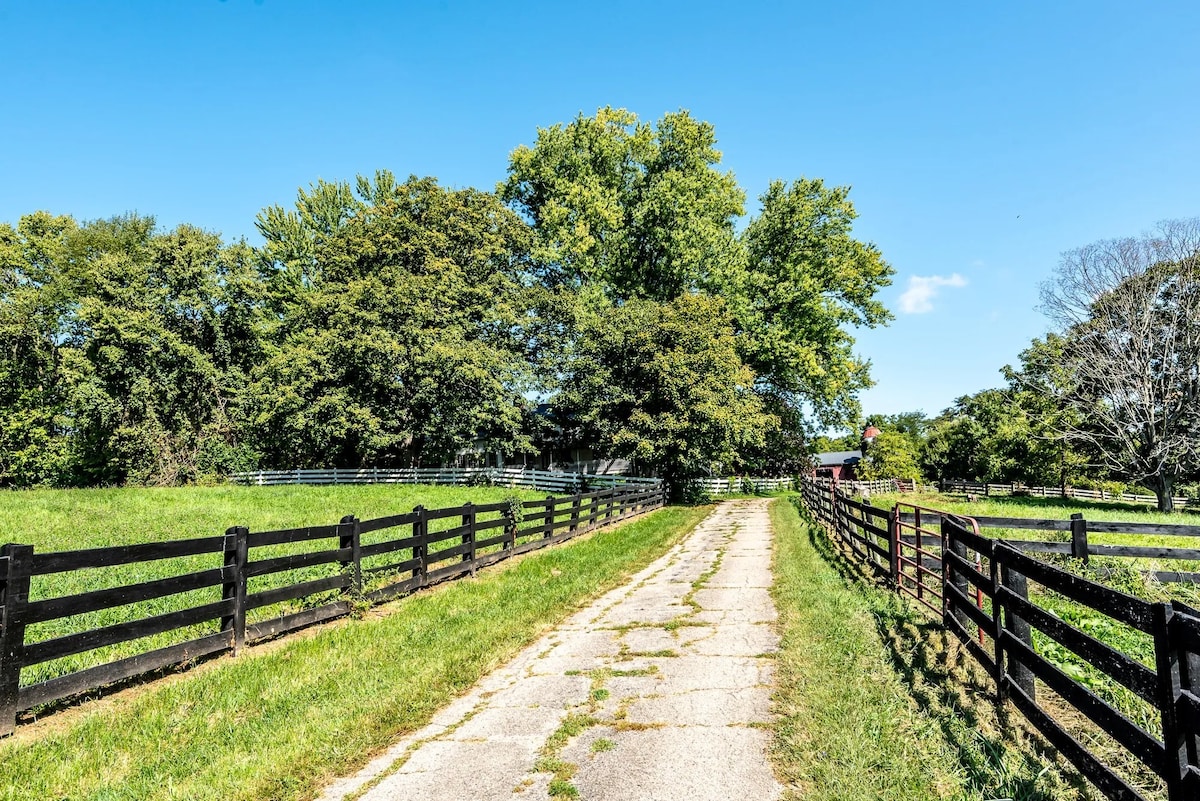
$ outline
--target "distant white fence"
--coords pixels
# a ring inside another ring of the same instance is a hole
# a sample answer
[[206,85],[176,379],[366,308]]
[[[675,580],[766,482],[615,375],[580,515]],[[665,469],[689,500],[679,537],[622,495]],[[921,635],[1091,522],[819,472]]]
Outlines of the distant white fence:
[[[836,485],[845,492],[853,494],[897,493],[906,493],[919,491],[938,491],[938,486],[921,484],[913,479],[879,479],[870,481],[850,480],[839,480]],[[816,485],[828,487],[834,483],[832,479],[825,477],[818,477],[811,479]]]
[[739,493],[748,491],[758,493],[794,488],[794,479],[790,477],[768,478],[758,478],[750,477],[744,478],[734,477],[725,479],[711,478],[702,478],[697,480],[697,484],[711,495],[719,495]]
[[345,468],[290,470],[267,470],[234,473],[229,477],[233,483],[258,486],[306,484],[321,485],[394,483],[401,484],[466,485],[489,485],[564,492],[572,492],[585,485],[591,488],[597,488],[621,485],[659,485],[661,479],[619,475],[556,472],[515,468],[457,468]]
[[[940,491],[982,495],[986,496],[997,495],[1025,494],[1038,497],[1076,498],[1105,501],[1151,504],[1157,504],[1157,496],[1131,493],[1115,493],[1107,491],[1069,487],[1056,487],[1028,486],[1018,483],[993,484],[961,481],[944,480],[940,482]],[[1187,497],[1174,497],[1173,502],[1176,507],[1186,506],[1188,501]]]

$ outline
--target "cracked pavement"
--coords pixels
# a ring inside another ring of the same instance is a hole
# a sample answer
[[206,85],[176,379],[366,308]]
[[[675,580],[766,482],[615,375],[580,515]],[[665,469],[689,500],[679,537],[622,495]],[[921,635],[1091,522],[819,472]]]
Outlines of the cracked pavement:
[[766,499],[722,502],[690,535],[624,585],[595,600],[439,712],[426,727],[401,739],[357,774],[330,784],[320,801],[422,801],[426,799],[502,801],[574,797],[587,801],[698,801],[736,798],[775,799],[782,793],[768,762],[771,685],[778,639],[773,626],[777,614],[769,594],[772,539]]

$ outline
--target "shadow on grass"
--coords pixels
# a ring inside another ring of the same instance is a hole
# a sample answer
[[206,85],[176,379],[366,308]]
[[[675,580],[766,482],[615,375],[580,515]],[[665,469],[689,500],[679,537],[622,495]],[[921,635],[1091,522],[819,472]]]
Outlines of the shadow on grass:
[[891,582],[881,574],[848,558],[832,541],[825,529],[801,507],[800,512],[807,519],[810,541],[815,550],[838,573],[844,584],[864,596],[894,670],[927,718],[932,722],[959,762],[974,797],[1020,801],[1062,801],[1080,798],[1098,798],[1085,780],[1058,760],[1055,751],[1033,735],[1018,713],[995,703],[995,688],[990,676],[939,622],[914,608],[894,593]]

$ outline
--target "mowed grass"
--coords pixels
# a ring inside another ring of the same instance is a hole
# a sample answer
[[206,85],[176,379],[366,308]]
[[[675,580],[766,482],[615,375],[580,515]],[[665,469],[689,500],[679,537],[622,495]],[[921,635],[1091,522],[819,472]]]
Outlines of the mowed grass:
[[[523,499],[544,498],[546,493],[498,488],[395,485],[325,486],[134,488],[81,490],[38,490],[0,493],[0,540],[35,546],[35,552],[71,550],[222,535],[230,525],[246,525],[252,532],[337,523],[344,515],[353,514],[364,520],[409,512],[418,504],[430,509],[459,506],[467,502],[493,503],[515,496]],[[34,577],[31,583],[31,601],[171,577],[222,566],[224,556],[220,552]],[[33,625],[27,630],[26,641],[34,642],[219,601],[222,587],[217,586]],[[215,621],[34,665],[22,671],[23,686],[141,652],[181,642],[217,631]],[[333,563],[251,578],[248,589],[251,593],[334,575],[341,569]],[[327,539],[252,549],[251,560],[338,547],[336,537]],[[333,600],[336,592],[251,610],[251,623]],[[385,529],[364,537],[364,544],[408,536],[406,529]],[[406,553],[379,556],[363,564],[367,567],[386,565],[408,557]],[[459,517],[431,521],[433,532],[459,524]],[[381,573],[371,586],[380,586],[396,577]],[[458,543],[447,541],[438,547],[449,547]]]
[[362,620],[343,620],[270,648],[219,659],[199,670],[115,698],[93,713],[85,710],[71,724],[41,731],[39,723],[0,745],[0,799],[63,799],[97,801],[313,798],[327,782],[356,769],[402,734],[423,726],[435,711],[590,599],[616,585],[661,554],[699,522],[709,509],[672,507],[484,571],[476,578],[460,580],[389,604]]
[[337,523],[344,515],[353,514],[364,520],[411,511],[417,505],[433,508],[458,506],[468,501],[491,503],[512,495],[527,499],[548,497],[545,492],[487,487],[378,484],[368,485],[311,486],[297,485],[262,487],[226,485],[211,487],[131,488],[58,490],[31,490],[0,492],[0,541],[32,545],[39,551],[56,551],[218,535],[237,524],[258,531]]
[[776,537],[774,598],[779,612],[782,636],[776,697],[777,724],[772,756],[791,799],[810,801],[861,799],[920,801],[927,799],[1011,799],[1055,801],[1088,797],[1077,778],[1068,782],[1022,731],[996,719],[986,680],[941,628],[911,608],[885,587],[876,585],[835,550],[820,527],[802,520],[792,502],[779,499],[770,508]]

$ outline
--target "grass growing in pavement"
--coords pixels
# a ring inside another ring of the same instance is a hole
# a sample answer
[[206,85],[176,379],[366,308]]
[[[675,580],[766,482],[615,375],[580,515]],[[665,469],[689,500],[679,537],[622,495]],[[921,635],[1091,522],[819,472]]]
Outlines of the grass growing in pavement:
[[385,607],[386,616],[340,622],[273,648],[216,661],[206,668],[110,702],[68,724],[41,731],[25,730],[0,746],[0,799],[44,798],[97,801],[311,798],[327,781],[356,769],[399,736],[426,723],[436,710],[592,597],[616,585],[661,554],[703,518],[708,509],[670,508],[559,547],[551,548],[432,591],[420,593]]
[[779,612],[782,641],[778,657],[777,720],[772,756],[790,798],[814,801],[852,799],[946,799],[1052,801],[1092,797],[1076,778],[1068,782],[1012,719],[1000,719],[988,696],[986,679],[938,626],[914,611],[887,589],[873,585],[831,547],[823,531],[803,521],[789,500],[777,500],[770,508],[776,539],[773,596]]

